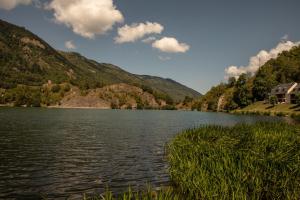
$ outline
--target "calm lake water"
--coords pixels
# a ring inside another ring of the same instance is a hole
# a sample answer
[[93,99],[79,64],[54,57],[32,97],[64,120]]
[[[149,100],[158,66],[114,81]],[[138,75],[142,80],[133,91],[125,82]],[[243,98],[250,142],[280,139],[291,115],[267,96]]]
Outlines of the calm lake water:
[[164,145],[179,132],[184,129],[195,127],[205,124],[233,125],[237,123],[252,123],[262,120],[280,120],[276,118],[257,116],[239,116],[220,113],[209,113],[174,111],[128,111],[110,110],[56,109],[0,108],[0,199],[34,199],[42,196],[51,199],[64,199],[68,196],[72,199],[80,198],[83,193],[92,194],[103,192],[106,186],[117,192],[124,191],[129,185],[143,187],[149,183],[154,186],[167,185],[169,180],[167,170],[168,166],[164,158]]

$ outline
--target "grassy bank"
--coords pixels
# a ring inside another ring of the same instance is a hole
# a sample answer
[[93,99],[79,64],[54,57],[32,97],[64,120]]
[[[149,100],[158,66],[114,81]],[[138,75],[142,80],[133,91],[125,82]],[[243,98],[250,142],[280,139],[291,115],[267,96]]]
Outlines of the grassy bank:
[[107,192],[101,196],[92,199],[110,200],[115,199],[143,199],[147,200],[154,199],[158,200],[189,199],[212,199],[216,200],[239,199],[299,199],[300,195],[300,127],[295,125],[290,125],[282,123],[258,123],[253,125],[237,125],[233,127],[207,126],[196,129],[190,129],[176,136],[167,146],[167,155],[170,166],[169,172],[172,183],[171,187],[164,188],[159,191],[154,191],[150,188],[142,192],[134,192],[130,190],[122,195],[114,198],[112,192]]
[[282,116],[289,116],[296,117],[296,116],[300,117],[300,107],[294,104],[280,104],[273,106],[270,104],[259,101],[261,102],[256,102],[242,109],[240,109],[232,111],[232,113],[241,114],[258,114],[263,115]]

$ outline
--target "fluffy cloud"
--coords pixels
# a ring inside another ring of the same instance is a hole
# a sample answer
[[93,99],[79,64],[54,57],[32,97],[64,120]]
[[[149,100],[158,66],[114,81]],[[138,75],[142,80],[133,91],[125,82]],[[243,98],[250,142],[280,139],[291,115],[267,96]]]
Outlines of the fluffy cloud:
[[143,38],[145,35],[154,34],[160,34],[164,29],[164,28],[161,24],[157,23],[147,22],[146,23],[142,23],[136,24],[137,23],[130,25],[131,26],[126,25],[118,29],[118,35],[115,39],[115,42],[118,43],[134,42],[139,39]]
[[116,8],[113,3],[113,0],[52,0],[46,7],[50,10],[54,10],[54,16],[56,21],[65,25],[72,28],[75,33],[87,38],[93,38],[97,35],[101,35],[112,29],[114,24],[123,22],[124,19],[122,13],[118,10]]
[[77,48],[75,44],[74,45],[73,41],[66,41],[65,43],[65,47],[68,49],[76,49]]
[[28,5],[32,3],[32,0],[0,0],[0,8],[7,10],[10,10],[16,7],[17,6],[22,4],[23,5]]
[[163,52],[172,53],[183,53],[187,52],[190,48],[190,46],[184,43],[179,43],[176,38],[165,37],[159,40],[156,40],[152,45],[152,47],[158,49]]
[[290,41],[285,41],[287,42],[281,42],[274,48],[269,51],[263,50],[260,51],[257,55],[250,58],[248,66],[239,66],[241,67],[235,66],[229,66],[229,67],[225,69],[225,77],[226,79],[230,77],[238,77],[242,74],[245,73],[249,73],[253,75],[254,73],[258,71],[258,69],[268,61],[273,58],[277,58],[277,57],[281,52],[285,51],[289,51],[292,47],[300,45],[300,41],[295,43]]

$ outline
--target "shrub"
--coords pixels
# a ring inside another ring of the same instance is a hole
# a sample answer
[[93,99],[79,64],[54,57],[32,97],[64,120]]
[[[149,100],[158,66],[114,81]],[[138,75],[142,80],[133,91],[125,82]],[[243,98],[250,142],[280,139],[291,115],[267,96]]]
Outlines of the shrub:
[[68,84],[67,83],[64,87],[64,92],[69,92],[71,89],[70,85]]
[[119,106],[117,102],[116,101],[112,101],[111,104],[111,109],[119,109]]
[[278,112],[277,111],[276,116],[282,117],[285,116],[285,113],[283,112]]
[[173,105],[166,105],[162,107],[162,110],[176,110],[176,107]]
[[54,93],[58,93],[61,89],[60,85],[56,84],[57,85],[53,85],[51,89],[52,92]]
[[278,100],[277,96],[271,96],[269,99],[270,104],[274,107],[277,103],[278,105]]

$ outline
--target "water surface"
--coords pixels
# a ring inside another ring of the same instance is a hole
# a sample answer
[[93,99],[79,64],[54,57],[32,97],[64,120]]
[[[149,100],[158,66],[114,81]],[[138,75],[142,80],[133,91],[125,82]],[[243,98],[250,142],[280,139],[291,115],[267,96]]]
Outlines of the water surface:
[[72,199],[80,198],[83,193],[92,194],[103,192],[107,185],[114,191],[120,192],[126,189],[128,185],[142,187],[149,183],[154,186],[168,185],[167,163],[164,159],[164,145],[177,133],[184,129],[206,124],[233,125],[237,123],[252,123],[262,120],[280,120],[276,118],[257,116],[239,116],[220,113],[209,113],[174,111],[132,111],[77,109],[56,109],[0,108],[0,199],[31,199],[43,196],[52,199],[64,199],[68,196]]

